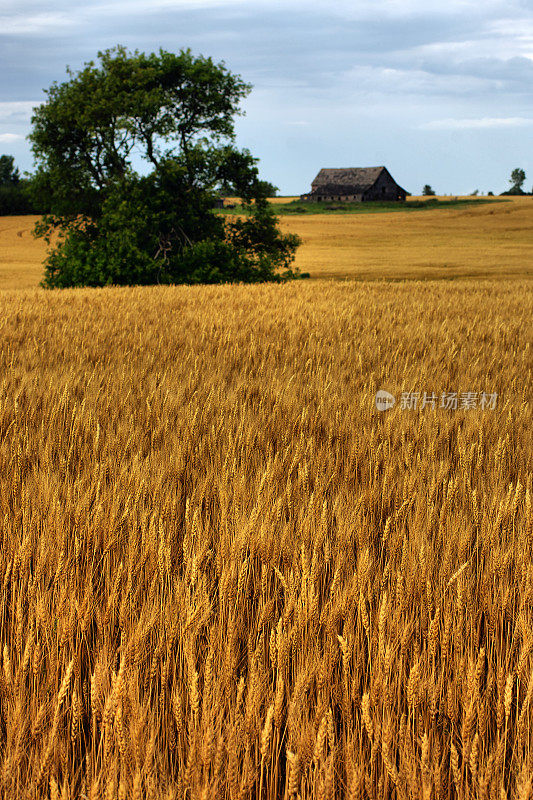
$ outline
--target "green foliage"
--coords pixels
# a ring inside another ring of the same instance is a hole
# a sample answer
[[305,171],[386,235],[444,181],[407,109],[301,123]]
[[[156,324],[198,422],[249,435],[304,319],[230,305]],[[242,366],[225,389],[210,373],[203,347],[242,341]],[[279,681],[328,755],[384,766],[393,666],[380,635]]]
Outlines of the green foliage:
[[425,184],[422,190],[422,195],[425,196],[435,196],[435,192],[429,184]]
[[273,184],[269,182],[265,181],[264,184],[264,189],[266,197],[274,198],[278,196],[279,187],[278,187]]
[[518,194],[522,193],[522,187],[526,179],[526,174],[524,170],[520,168],[515,168],[511,173],[509,181],[511,184],[511,188],[510,192]]
[[23,180],[16,184],[0,184],[0,216],[33,214],[36,213],[35,208],[29,195],[27,182]]
[[0,216],[13,215],[21,215],[35,213],[35,207],[31,197],[29,180],[21,179],[18,168],[15,167],[14,157],[9,155],[0,155]]
[[[502,193],[502,196],[525,196],[529,194],[522,189],[526,179],[526,174],[524,170],[520,168],[516,168],[511,173],[509,181],[511,185],[510,189]],[[533,194],[532,190],[530,194]]]
[[39,235],[56,230],[60,239],[47,260],[45,285],[50,287],[177,283],[213,283],[234,281],[251,282],[297,277],[289,268],[299,239],[292,235],[282,235],[278,229],[275,216],[267,203],[250,201],[247,219],[230,221],[213,212],[211,195],[201,188],[195,190],[188,186],[183,170],[172,160],[146,177],[132,176],[117,185],[107,198],[97,221],[90,221],[85,217],[59,222],[57,218],[47,217],[39,224]]
[[19,170],[14,166],[14,157],[9,155],[0,155],[0,186],[13,185],[17,185],[20,180]]
[[[288,203],[276,204],[275,209],[278,216],[292,215],[369,214],[397,212],[403,213],[415,210],[430,210],[462,207],[474,204],[478,205],[489,202],[487,199],[439,199],[434,196],[427,200],[409,200],[401,203],[394,201],[384,203],[375,201],[361,202],[309,202],[297,200]],[[244,210],[238,206],[233,210],[224,213],[236,214]]]
[[[32,184],[36,199],[49,199],[50,211],[36,227],[36,233],[51,242],[53,232],[58,233],[46,262],[44,285],[51,287],[170,283],[279,280],[297,276],[290,268],[299,238],[282,234],[266,199],[274,186],[259,179],[257,162],[248,151],[234,148],[234,118],[250,87],[220,64],[216,66],[210,59],[193,57],[189,51],[145,55],[119,47],[100,53],[98,66],[92,61],[62,84],[54,83],[48,91],[48,101],[35,111],[31,139],[38,169]],[[223,193],[241,196],[247,210],[246,221],[231,221],[215,213],[215,199]],[[141,158],[146,162],[149,173],[141,176],[134,168],[133,160]]]
[[524,196],[528,194],[525,192],[520,188],[516,187],[512,187],[512,188],[501,193],[500,196]]

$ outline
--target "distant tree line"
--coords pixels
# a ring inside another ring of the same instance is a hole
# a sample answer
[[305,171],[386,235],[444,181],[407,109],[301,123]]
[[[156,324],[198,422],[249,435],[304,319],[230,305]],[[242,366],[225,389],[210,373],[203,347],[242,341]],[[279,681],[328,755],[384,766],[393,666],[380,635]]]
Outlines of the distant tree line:
[[[514,196],[519,195],[524,196],[533,195],[533,189],[528,194],[523,188],[526,178],[526,174],[524,170],[520,168],[515,168],[511,173],[509,180],[511,187],[506,191],[502,192],[500,196]],[[436,194],[430,184],[425,184],[422,190],[422,195],[427,196],[435,196]],[[479,196],[479,190],[477,189],[470,193],[470,196]],[[487,196],[494,196],[493,192],[489,191]]]
[[15,167],[14,158],[10,155],[0,155],[0,215],[19,215],[35,213],[45,213],[46,209],[38,210],[36,205],[31,195],[31,180],[27,178],[21,178],[19,170]]
[[[26,173],[25,177],[21,177],[19,169],[15,166],[15,161],[12,155],[2,154],[0,158],[0,216],[10,216],[30,214],[37,215],[49,214],[51,210],[51,205],[49,200],[46,196],[41,183],[36,176]],[[278,187],[267,181],[262,181],[264,194],[269,197],[277,197]]]
[[[3,153],[0,157],[0,216],[32,214],[50,214],[50,203],[37,176],[30,175],[26,173],[25,177],[21,177],[19,169],[15,166],[14,157]],[[521,168],[514,168],[509,179],[510,187],[499,196],[532,196],[533,192],[524,191],[523,186],[526,180],[526,172]],[[277,187],[263,180],[265,196],[275,197],[277,193]],[[422,190],[422,196],[435,196],[437,192],[427,183]],[[479,196],[479,190],[475,189],[470,196]],[[493,192],[489,191],[487,196],[494,196]]]

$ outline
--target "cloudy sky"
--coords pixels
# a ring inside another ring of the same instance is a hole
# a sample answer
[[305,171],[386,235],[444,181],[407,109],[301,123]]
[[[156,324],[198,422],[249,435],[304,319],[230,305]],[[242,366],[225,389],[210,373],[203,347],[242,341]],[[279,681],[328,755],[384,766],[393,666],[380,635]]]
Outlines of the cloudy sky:
[[526,170],[528,191],[533,184],[533,0],[253,0],[85,0],[84,5],[60,0],[53,5],[37,0],[0,0],[0,153],[13,154],[22,169],[32,169],[32,157],[25,138],[30,129],[31,108],[44,100],[43,90],[54,80],[64,80],[66,64],[76,70],[100,50],[119,44],[145,51],[190,49],[221,61],[255,87],[243,106],[247,115],[238,121],[238,143],[260,158],[262,175],[279,186],[282,194],[304,193],[320,167],[386,165],[399,183],[412,193],[419,193],[423,184],[430,183],[439,193],[500,192],[507,188],[510,171],[517,166]]

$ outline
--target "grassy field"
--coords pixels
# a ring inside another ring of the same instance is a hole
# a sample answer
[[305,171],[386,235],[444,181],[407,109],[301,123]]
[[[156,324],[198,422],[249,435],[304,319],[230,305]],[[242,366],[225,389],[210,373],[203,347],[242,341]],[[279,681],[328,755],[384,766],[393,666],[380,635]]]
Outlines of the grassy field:
[[[297,253],[296,266],[315,277],[372,279],[455,278],[482,276],[522,277],[533,275],[533,198],[515,198],[503,203],[497,197],[493,203],[476,201],[466,207],[365,214],[295,215],[280,217],[283,230],[299,233],[304,243]],[[37,285],[43,276],[42,261],[46,255],[44,243],[33,239],[31,232],[36,217],[5,217],[0,219],[0,288],[29,288]],[[280,203],[292,198],[277,198]]]
[[[405,202],[400,204],[396,201],[384,202],[343,202],[339,201],[309,202],[291,198],[274,198],[270,201],[280,216],[295,215],[308,215],[312,216],[323,215],[368,214],[398,212],[408,212],[418,210],[442,210],[457,209],[497,202],[496,198],[480,198],[476,197],[466,198],[445,198],[427,197],[415,198],[411,197]],[[227,214],[247,211],[238,201],[226,207]],[[499,199],[499,203],[507,200]]]
[[428,210],[366,215],[297,216],[281,217],[281,228],[298,233],[304,242],[297,255],[297,265],[315,277],[372,279],[453,278],[480,276],[516,277],[533,275],[533,197],[503,203],[499,202],[471,205],[465,208]]
[[[526,800],[531,797],[533,769],[533,353],[533,282],[526,277],[531,269],[530,207],[523,202],[467,210],[437,212],[430,232],[431,211],[319,220],[345,228],[308,229],[301,257],[317,249],[333,276],[362,275],[331,259],[373,234],[380,257],[400,250],[416,252],[430,239],[446,247],[441,224],[465,245],[465,281],[310,280],[282,285],[84,289],[48,292],[30,287],[40,279],[40,245],[29,238],[29,219],[0,220],[0,358],[2,382],[0,405],[0,797],[39,800],[209,800],[408,800]],[[511,260],[478,279],[468,238],[482,228],[493,265],[505,246]],[[393,410],[378,413],[373,398],[381,388],[396,396]],[[457,409],[443,407],[443,394],[456,392]],[[383,274],[385,261],[368,270],[374,279]],[[427,275],[416,262],[411,274]]]

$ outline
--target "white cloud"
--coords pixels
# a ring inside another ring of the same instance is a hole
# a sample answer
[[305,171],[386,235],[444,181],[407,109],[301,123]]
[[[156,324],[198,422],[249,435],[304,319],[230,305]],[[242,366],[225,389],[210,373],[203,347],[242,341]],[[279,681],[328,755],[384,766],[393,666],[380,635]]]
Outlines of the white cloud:
[[29,118],[31,115],[32,109],[39,105],[43,101],[39,100],[8,100],[0,104],[0,121],[12,117],[20,117]]
[[[130,14],[156,13],[160,11],[193,11],[214,8],[225,9],[229,12],[236,10],[244,10],[247,14],[265,11],[301,12],[307,15],[322,14],[324,10],[323,0],[253,0],[253,4],[248,0],[127,0],[105,0],[88,3],[79,11],[85,15],[100,15],[111,16],[125,13]],[[478,0],[434,0],[430,3],[425,0],[329,0],[328,13],[347,20],[372,20],[401,19],[415,17],[428,17],[458,14],[477,14],[481,12]],[[517,0],[484,0],[482,12],[484,16],[500,8],[512,9]]]
[[474,118],[458,119],[451,118],[431,121],[420,125],[418,129],[429,130],[457,130],[480,129],[509,128],[529,126],[533,125],[533,118],[516,117],[498,118],[483,117],[478,119]]
[[65,13],[47,12],[26,15],[20,13],[0,16],[0,31],[2,36],[13,35],[31,35],[47,33],[57,33],[58,29],[64,28],[72,26],[73,22],[72,17]]
[[456,98],[471,96],[485,87],[487,83],[486,79],[474,75],[456,74],[441,74],[424,69],[410,68],[398,68],[374,66],[358,66],[347,71],[337,79],[345,99],[367,98],[372,106],[379,98],[385,96],[393,98],[431,97],[435,98],[452,96]]
[[[424,17],[447,16],[461,14],[483,15],[494,13],[499,9],[508,8],[516,4],[516,0],[507,0],[507,4],[500,0],[484,0],[483,5],[476,0],[430,0],[383,0],[330,0],[329,6],[331,11],[349,19],[399,19],[415,17]],[[322,1],[315,0],[310,6],[318,9],[323,7]],[[298,4],[309,7],[309,3],[304,0],[297,0]]]
[[32,111],[35,106],[39,105],[41,101],[7,101],[5,102],[0,102],[0,122],[10,121],[23,122],[28,122],[32,114]]
[[23,139],[24,137],[18,134],[8,133],[0,133],[0,142],[4,143],[8,143]]
[[533,45],[533,21],[531,17],[531,12],[526,16],[522,16],[519,25],[517,25],[517,18],[505,16],[487,23],[487,28],[496,35],[511,38],[516,41],[525,43],[529,46]]
[[130,0],[126,3],[122,0],[116,0],[111,2],[95,3],[91,4],[86,10],[92,14],[96,14],[139,13],[145,13],[156,12],[162,10],[172,11],[189,10],[200,10],[208,8],[221,7],[231,8],[237,6],[246,6],[248,0]]

